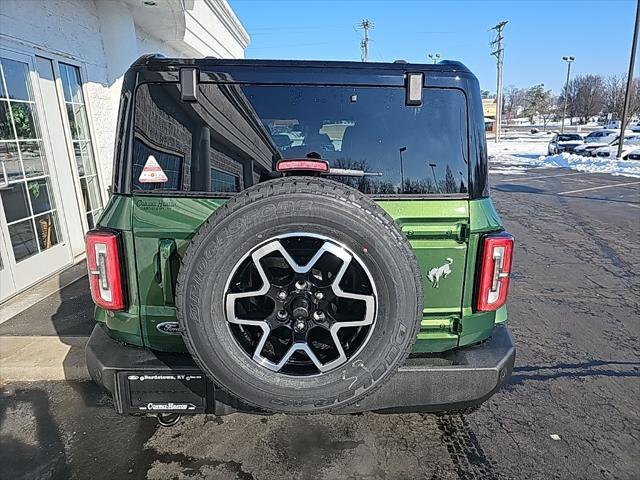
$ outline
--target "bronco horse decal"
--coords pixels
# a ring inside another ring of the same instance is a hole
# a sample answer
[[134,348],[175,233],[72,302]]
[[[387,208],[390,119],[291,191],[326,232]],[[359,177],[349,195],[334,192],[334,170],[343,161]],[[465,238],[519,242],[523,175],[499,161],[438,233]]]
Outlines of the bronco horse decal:
[[438,288],[440,279],[445,278],[452,272],[450,267],[453,262],[453,258],[447,257],[444,265],[430,269],[427,276],[432,285],[433,288]]

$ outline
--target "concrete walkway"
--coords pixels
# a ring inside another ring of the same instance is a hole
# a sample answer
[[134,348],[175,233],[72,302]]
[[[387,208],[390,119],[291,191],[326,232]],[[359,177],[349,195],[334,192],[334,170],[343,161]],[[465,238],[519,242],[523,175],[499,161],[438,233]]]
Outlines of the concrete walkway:
[[85,363],[84,350],[88,337],[74,337],[12,336],[0,336],[0,384],[16,381],[71,380],[84,380],[89,378]]
[[18,295],[0,306],[2,314],[0,325],[0,384],[18,381],[75,380],[89,379],[84,358],[84,348],[94,324],[93,315],[93,307],[86,277],[84,264],[79,264],[51,278],[36,287]]

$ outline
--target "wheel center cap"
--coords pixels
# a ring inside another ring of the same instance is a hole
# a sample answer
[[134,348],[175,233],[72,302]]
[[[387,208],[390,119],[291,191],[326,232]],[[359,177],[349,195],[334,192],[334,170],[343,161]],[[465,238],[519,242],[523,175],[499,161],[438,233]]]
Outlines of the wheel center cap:
[[293,317],[297,321],[301,320],[305,320],[309,317],[310,311],[310,303],[308,299],[301,295],[295,298],[291,304]]

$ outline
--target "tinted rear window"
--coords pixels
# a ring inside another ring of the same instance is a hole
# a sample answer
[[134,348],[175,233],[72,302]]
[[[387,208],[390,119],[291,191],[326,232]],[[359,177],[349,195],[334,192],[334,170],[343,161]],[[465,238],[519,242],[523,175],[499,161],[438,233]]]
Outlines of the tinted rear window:
[[[141,84],[136,93],[133,184],[133,191],[186,191],[230,194],[268,177],[278,159],[318,156],[328,161],[333,168],[354,170],[364,175],[331,177],[370,194],[458,194],[468,192],[468,154],[467,110],[465,95],[457,89],[424,88],[422,107],[405,106],[405,88],[380,87],[290,86],[251,86],[199,84],[198,102],[180,101],[179,85],[167,84]],[[140,181],[143,169],[151,154],[166,174],[166,180],[151,183]]]

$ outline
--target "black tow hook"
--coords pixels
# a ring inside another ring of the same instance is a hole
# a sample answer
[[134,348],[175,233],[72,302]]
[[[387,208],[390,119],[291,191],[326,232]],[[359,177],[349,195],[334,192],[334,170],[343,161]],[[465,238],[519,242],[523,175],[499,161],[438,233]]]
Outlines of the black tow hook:
[[182,415],[178,413],[160,413],[156,415],[159,424],[164,427],[171,427],[176,425],[181,419]]

